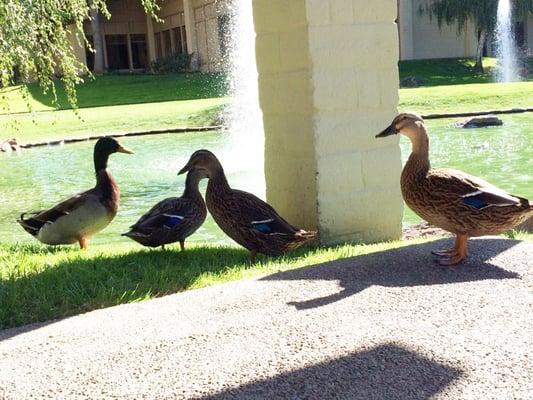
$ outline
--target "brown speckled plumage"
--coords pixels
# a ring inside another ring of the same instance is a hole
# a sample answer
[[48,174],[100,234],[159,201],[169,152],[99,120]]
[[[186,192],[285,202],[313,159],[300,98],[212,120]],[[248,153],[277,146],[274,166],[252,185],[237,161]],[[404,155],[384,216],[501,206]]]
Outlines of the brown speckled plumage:
[[429,159],[429,141],[423,120],[414,114],[400,114],[387,129],[382,132],[378,137],[388,136],[400,132],[409,137],[412,143],[412,152],[402,172],[401,179],[401,187],[404,200],[413,211],[430,223],[457,235],[465,243],[455,246],[461,250],[459,255],[452,251],[441,252],[437,255],[452,255],[451,260],[442,262],[446,265],[452,265],[467,257],[466,242],[468,237],[499,234],[509,230],[533,216],[533,205],[526,199],[511,195],[479,178],[454,169],[431,169]]
[[152,247],[165,246],[163,245],[174,243],[179,241],[183,251],[184,243],[186,238],[191,235],[202,225],[206,218],[207,214],[206,206],[198,187],[201,179],[205,178],[205,173],[198,170],[191,170],[187,175],[184,194],[180,197],[168,198],[159,202],[143,216],[139,220],[136,224],[132,225],[130,231],[124,234],[132,239],[145,246]]
[[192,168],[201,168],[206,170],[209,180],[206,192],[206,199],[207,207],[216,222],[225,233],[239,244],[251,251],[253,260],[255,253],[260,253],[277,256],[293,250],[307,242],[316,239],[318,233],[305,231],[297,228],[287,222],[268,204],[252,194],[231,188],[228,183],[221,164],[213,154],[206,150],[199,150],[193,154],[187,165],[182,171]]

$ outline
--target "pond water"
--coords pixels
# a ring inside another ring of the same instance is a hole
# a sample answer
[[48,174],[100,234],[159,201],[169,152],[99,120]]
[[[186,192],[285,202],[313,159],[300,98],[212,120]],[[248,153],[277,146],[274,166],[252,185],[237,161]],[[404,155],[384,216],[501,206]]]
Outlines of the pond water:
[[[122,138],[121,142],[135,151],[135,155],[116,154],[111,156],[109,166],[121,188],[121,210],[111,225],[93,238],[93,243],[131,242],[120,235],[156,202],[166,197],[180,195],[183,190],[185,177],[176,175],[178,170],[184,165],[193,151],[202,148],[212,150],[221,159],[233,187],[253,192],[264,199],[265,188],[259,164],[250,170],[245,148],[237,149],[226,133],[206,132]],[[27,150],[17,155],[0,154],[0,242],[29,242],[36,241],[15,222],[21,212],[46,208],[79,191],[87,189],[94,185],[92,154],[93,142],[84,142],[78,144],[48,147]],[[464,130],[455,128],[450,120],[429,121],[432,166],[437,167],[454,167],[479,176],[514,194],[533,199],[533,118],[530,114],[503,117],[505,123],[503,127]],[[188,240],[193,241],[222,243],[229,241],[209,217],[205,224]],[[411,224],[419,221],[418,217],[406,209],[404,223]],[[401,143],[404,160],[408,157],[411,144],[403,137]],[[205,180],[200,190],[205,190]]]

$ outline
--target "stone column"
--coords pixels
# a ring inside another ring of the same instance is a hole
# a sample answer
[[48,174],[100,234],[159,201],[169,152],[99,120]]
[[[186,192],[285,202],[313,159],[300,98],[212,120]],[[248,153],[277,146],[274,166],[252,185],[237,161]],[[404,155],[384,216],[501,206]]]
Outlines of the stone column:
[[195,21],[194,10],[192,6],[192,0],[183,0],[184,14],[185,29],[187,38],[187,48],[189,54],[194,54],[193,60],[191,62],[191,69],[196,71],[199,67],[198,62],[198,53],[196,35],[196,30]]
[[154,34],[153,21],[152,17],[150,15],[146,15],[146,19],[147,31],[146,29],[147,44],[148,62],[151,63],[155,61],[156,61],[156,51]]
[[375,241],[400,238],[403,207],[399,186],[401,163],[398,139],[378,140],[373,137],[389,123],[397,112],[398,96],[398,32],[395,24],[397,0],[253,0],[260,101],[264,117],[265,137],[265,173],[268,201],[291,222],[305,228],[318,228],[324,244],[352,240]]

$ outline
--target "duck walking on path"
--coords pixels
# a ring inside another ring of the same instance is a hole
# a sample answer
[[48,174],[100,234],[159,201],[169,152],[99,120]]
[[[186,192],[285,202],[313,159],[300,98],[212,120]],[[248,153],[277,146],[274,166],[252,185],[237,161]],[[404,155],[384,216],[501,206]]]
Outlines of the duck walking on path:
[[184,173],[193,169],[199,169],[204,171],[209,179],[206,192],[206,199],[207,207],[219,227],[231,238],[250,251],[251,259],[253,263],[257,253],[277,256],[293,250],[300,246],[317,238],[317,232],[304,230],[294,227],[286,221],[268,204],[252,194],[231,188],[228,183],[222,165],[213,153],[207,150],[197,150],[191,157],[187,164],[179,173]]
[[122,234],[145,246],[152,247],[162,246],[179,241],[182,251],[185,250],[185,239],[192,234],[202,225],[206,218],[207,212],[205,203],[199,190],[199,183],[201,179],[206,178],[205,170],[193,169],[187,174],[184,194],[180,197],[168,198],[159,202],[147,213],[140,218],[138,222],[130,227],[130,231]]
[[412,141],[412,152],[401,173],[401,190],[406,204],[418,215],[430,223],[456,235],[455,247],[432,253],[440,257],[439,264],[446,266],[456,265],[468,257],[467,242],[469,237],[500,234],[511,229],[533,216],[533,204],[527,199],[512,195],[479,178],[458,170],[441,168],[437,169],[430,168],[429,155],[429,140],[424,121],[419,115],[404,113],[397,116],[388,127],[375,137],[381,138],[401,133]]
[[86,249],[91,236],[104,229],[113,219],[118,211],[120,199],[120,190],[111,173],[107,168],[108,157],[113,153],[119,152],[133,155],[133,152],[120,145],[116,140],[110,137],[106,137],[98,140],[94,148],[94,163],[96,175],[96,184],[94,188],[76,195],[47,210],[35,212],[29,212],[23,213],[17,222],[29,233],[44,244],[53,245],[79,243],[81,249]]

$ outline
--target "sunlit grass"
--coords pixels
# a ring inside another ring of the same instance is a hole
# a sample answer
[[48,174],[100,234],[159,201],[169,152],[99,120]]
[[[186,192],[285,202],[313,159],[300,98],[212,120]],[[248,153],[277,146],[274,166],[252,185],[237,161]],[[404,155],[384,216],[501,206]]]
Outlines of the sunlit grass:
[[400,100],[399,109],[403,111],[411,110],[421,114],[471,112],[491,110],[533,107],[533,82],[518,82],[516,83],[491,83],[456,85],[400,89]]
[[[86,252],[73,247],[50,247],[35,245],[0,244],[0,329],[59,318],[120,304],[136,302],[179,292],[247,278],[266,276],[273,273],[359,256],[425,243],[428,239],[407,241],[372,244],[349,244],[327,247],[301,249],[287,256],[277,257],[259,256],[257,262],[252,264],[249,260],[249,254],[245,249],[228,246],[192,245],[183,253],[175,248],[164,250],[149,250],[133,245],[103,245],[93,247]],[[533,241],[533,234],[509,233],[513,239]]]
[[193,246],[183,253],[177,250],[148,250],[132,245],[111,245],[94,247],[85,252],[73,247],[52,248],[39,245],[16,245],[0,244],[0,328],[14,327],[29,323],[64,317],[119,304],[139,301],[187,290],[240,279],[260,276],[272,273],[395,248],[418,242],[411,241],[368,245],[345,244],[340,246],[311,249],[302,249],[287,256],[277,258],[260,256],[255,264],[250,264],[247,250],[226,246]]
[[80,109],[77,114],[70,110],[44,112],[32,114],[22,114],[0,115],[0,126],[3,132],[0,138],[17,137],[21,143],[28,143],[77,137],[157,130],[170,129],[182,127],[196,127],[213,125],[219,113],[230,100],[227,98],[211,98],[207,99],[174,101],[169,102],[126,105]]
[[[84,82],[76,86],[78,108],[97,107],[172,101],[177,101],[223,97],[227,95],[227,81],[223,74],[176,73],[159,75],[141,74],[110,74],[99,76],[93,79],[85,77]],[[0,90],[0,104],[3,108],[0,113],[21,113],[28,112],[28,101],[32,111],[49,111],[70,109],[62,83],[58,79],[56,83],[58,98],[58,104],[53,104],[53,97],[51,93],[43,94],[40,86],[36,83],[14,86]],[[25,101],[23,94],[24,90],[30,97]]]

